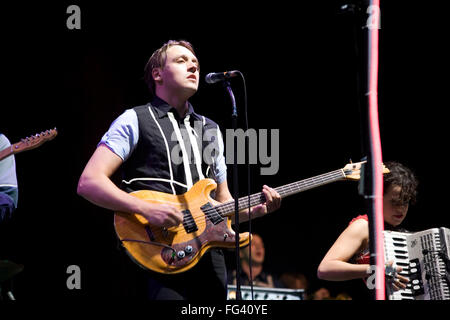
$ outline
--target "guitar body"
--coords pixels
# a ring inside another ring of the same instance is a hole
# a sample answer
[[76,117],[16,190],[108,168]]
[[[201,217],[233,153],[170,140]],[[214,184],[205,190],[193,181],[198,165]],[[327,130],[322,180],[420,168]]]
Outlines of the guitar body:
[[[143,267],[163,274],[174,274],[186,271],[195,266],[208,249],[215,247],[228,248],[235,248],[235,233],[231,228],[231,221],[228,217],[223,218],[214,210],[214,206],[220,203],[211,198],[210,193],[218,187],[212,179],[204,179],[197,182],[189,191],[182,195],[173,195],[161,192],[144,190],[134,192],[130,194],[145,201],[157,204],[169,204],[174,206],[184,213],[184,223],[174,227],[164,228],[151,225],[144,217],[138,214],[131,214],[116,212],[114,218],[115,229],[118,237],[132,259]],[[249,233],[242,233],[239,237],[239,243],[241,247],[249,244]]]

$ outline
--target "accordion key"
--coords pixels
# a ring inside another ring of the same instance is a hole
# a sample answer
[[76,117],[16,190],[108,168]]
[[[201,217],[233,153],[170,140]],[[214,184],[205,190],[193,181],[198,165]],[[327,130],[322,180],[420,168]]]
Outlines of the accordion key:
[[391,286],[387,285],[387,298],[390,300],[450,300],[450,262],[449,258],[450,254],[450,229],[446,228],[434,228],[413,233],[408,233],[389,231],[384,231],[384,244],[385,262],[393,261],[395,266],[402,267],[402,271],[398,273],[410,279],[406,288],[395,291]]

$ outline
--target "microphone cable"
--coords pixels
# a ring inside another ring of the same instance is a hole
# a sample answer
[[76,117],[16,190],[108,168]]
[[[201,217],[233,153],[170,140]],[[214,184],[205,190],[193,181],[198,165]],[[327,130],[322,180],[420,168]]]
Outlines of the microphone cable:
[[[252,301],[254,299],[253,288],[253,279],[251,257],[251,241],[252,243],[251,222],[252,219],[251,214],[251,184],[250,155],[248,155],[247,170],[247,183],[248,205],[248,212],[249,234],[249,257],[250,279],[250,284]],[[249,138],[248,131],[249,127],[248,122],[248,113],[247,92],[246,83],[244,75],[238,70],[233,70],[224,74],[233,73],[230,77],[234,77],[237,73],[241,78],[243,82],[244,100],[245,126],[246,133],[245,146],[248,151],[250,150],[249,145]],[[238,246],[237,247],[237,253],[236,257],[237,261],[237,268],[236,273],[237,283],[239,283],[240,273],[240,256]],[[218,74],[211,73],[206,76],[206,83],[213,83],[224,79],[216,79],[214,82],[213,76]]]
[[[249,235],[249,245],[248,243],[249,250],[249,255],[248,259],[249,269],[251,297],[251,300],[254,300],[253,280],[252,265],[252,252],[251,248],[252,240],[252,232],[251,224],[252,220],[251,211],[251,177],[250,158],[250,154],[246,155],[249,157],[247,164],[247,186],[248,208],[248,213]],[[247,92],[246,83],[244,75],[240,71],[236,70],[236,73],[238,73],[242,79],[243,83],[244,97],[244,104],[245,124],[244,126],[246,134],[246,149],[249,153],[250,150],[249,145],[249,137],[248,132],[249,128],[248,119],[248,113]]]

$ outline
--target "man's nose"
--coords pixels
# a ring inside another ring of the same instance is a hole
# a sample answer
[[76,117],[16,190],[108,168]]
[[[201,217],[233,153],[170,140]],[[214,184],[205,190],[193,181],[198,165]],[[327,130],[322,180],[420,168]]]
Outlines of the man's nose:
[[188,71],[194,73],[198,70],[198,69],[197,65],[194,63],[190,63],[188,67]]

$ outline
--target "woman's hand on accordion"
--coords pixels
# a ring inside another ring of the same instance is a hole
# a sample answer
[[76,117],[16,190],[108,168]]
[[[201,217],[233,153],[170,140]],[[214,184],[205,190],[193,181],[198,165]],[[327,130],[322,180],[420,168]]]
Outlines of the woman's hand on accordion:
[[385,267],[386,275],[386,280],[388,284],[392,285],[393,289],[396,291],[403,289],[405,289],[407,284],[409,281],[409,279],[399,274],[402,270],[402,268],[397,266],[395,268],[393,265],[393,261],[390,261],[386,263],[386,269]]

